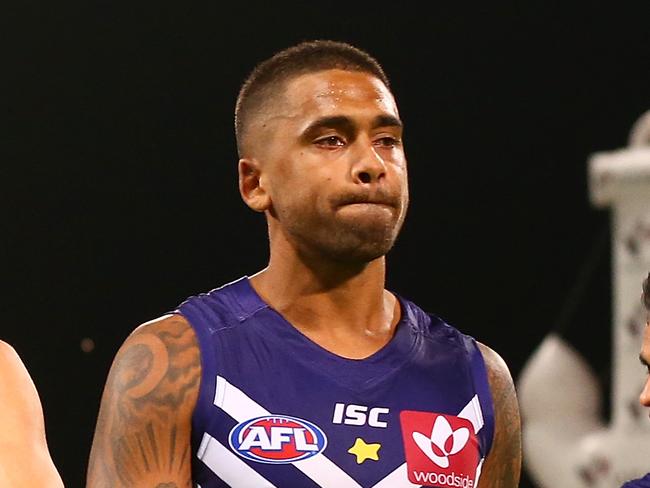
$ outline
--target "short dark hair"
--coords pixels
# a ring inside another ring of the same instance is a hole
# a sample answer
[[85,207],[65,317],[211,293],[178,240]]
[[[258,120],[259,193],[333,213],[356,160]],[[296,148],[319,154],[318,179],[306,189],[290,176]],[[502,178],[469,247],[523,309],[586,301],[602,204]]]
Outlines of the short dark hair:
[[311,40],[283,49],[257,65],[243,83],[238,95],[235,110],[235,131],[239,156],[243,156],[246,134],[252,116],[257,113],[265,102],[276,97],[287,81],[300,75],[332,69],[363,72],[374,76],[383,82],[386,87],[390,89],[390,83],[383,69],[376,59],[361,49],[344,42],[329,40]]
[[644,281],[643,286],[643,291],[642,300],[645,307],[648,312],[650,312],[650,273],[649,271],[648,275]]

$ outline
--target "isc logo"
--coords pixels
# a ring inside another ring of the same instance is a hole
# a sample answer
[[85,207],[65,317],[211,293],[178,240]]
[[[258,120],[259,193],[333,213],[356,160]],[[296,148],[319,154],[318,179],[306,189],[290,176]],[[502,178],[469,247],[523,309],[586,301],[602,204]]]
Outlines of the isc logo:
[[278,415],[269,415],[248,420],[240,423],[233,428],[229,435],[229,443],[234,452],[244,458],[259,462],[274,464],[284,464],[311,457],[323,451],[327,444],[327,439],[323,431],[313,423],[294,417]]
[[378,407],[370,408],[366,406],[350,404],[346,405],[338,402],[335,406],[332,423],[337,424],[356,425],[360,426],[366,424],[372,427],[387,428],[387,422],[380,419],[380,415],[388,414],[390,410],[388,408]]

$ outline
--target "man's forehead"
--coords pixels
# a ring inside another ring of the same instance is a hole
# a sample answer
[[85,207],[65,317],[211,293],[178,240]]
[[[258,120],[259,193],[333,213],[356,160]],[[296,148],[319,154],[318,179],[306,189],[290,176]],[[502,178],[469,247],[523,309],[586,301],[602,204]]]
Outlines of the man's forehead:
[[288,116],[297,115],[302,112],[318,111],[323,112],[335,111],[343,104],[352,107],[373,108],[397,116],[398,113],[396,103],[392,94],[382,81],[368,73],[342,70],[337,69],[305,74],[289,80],[286,85],[285,90],[283,115]]
[[286,81],[281,91],[269,100],[257,113],[251,127],[264,132],[271,131],[275,132],[280,128],[285,135],[302,131],[319,118],[331,116],[343,116],[356,121],[364,117],[371,124],[379,118],[387,116],[399,120],[399,115],[396,103],[392,94],[382,81],[370,74],[361,72],[338,70],[327,70],[301,75]]

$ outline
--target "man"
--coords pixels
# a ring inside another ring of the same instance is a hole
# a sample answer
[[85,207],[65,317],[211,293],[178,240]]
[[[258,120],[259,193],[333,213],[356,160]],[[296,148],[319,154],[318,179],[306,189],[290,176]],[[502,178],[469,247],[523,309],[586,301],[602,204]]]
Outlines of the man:
[[112,365],[103,396],[88,471],[88,487],[272,487],[293,488],[321,486],[329,488],[427,486],[474,488],[480,475],[480,487],[516,488],[520,474],[520,421],[514,387],[508,368],[499,355],[385,288],[385,257],[399,233],[409,201],[401,120],[385,74],[375,59],[351,45],[330,41],[312,41],[286,49],[259,65],[244,83],[236,104],[236,133],[239,156],[239,188],[246,205],[267,217],[271,256],[266,269],[185,301],[175,312],[138,327],[125,341]]
[[63,483],[51,459],[46,440],[42,407],[34,383],[19,356],[11,346],[0,340],[0,486],[10,488],[36,487],[51,488],[63,488]]
[[[642,346],[639,358],[643,366],[647,368],[648,374],[645,384],[640,396],[639,400],[641,404],[646,407],[650,407],[650,272],[643,284],[643,291],[641,300],[645,307],[646,312],[648,313],[643,338]],[[640,479],[628,481],[621,488],[650,488],[650,473]]]
[[646,407],[650,407],[650,273],[649,273],[643,284],[642,303],[643,303],[648,314],[643,338],[642,347],[639,357],[641,362],[648,370],[649,375],[647,379],[639,400],[642,405]]

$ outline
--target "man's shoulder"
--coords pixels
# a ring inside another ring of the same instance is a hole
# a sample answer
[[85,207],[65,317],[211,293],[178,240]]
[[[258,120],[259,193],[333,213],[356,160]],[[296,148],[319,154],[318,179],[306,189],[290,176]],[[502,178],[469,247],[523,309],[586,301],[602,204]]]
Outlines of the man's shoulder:
[[[137,486],[181,486],[180,480],[189,477],[189,449],[192,415],[198,394],[201,372],[200,358],[195,336],[186,319],[176,314],[169,314],[139,325],[127,337],[115,356],[106,381],[89,462],[88,486],[117,486],[121,472],[126,472],[135,466],[144,477]],[[144,440],[147,452],[161,452],[179,466],[173,470],[177,477],[164,470],[166,463],[154,466],[148,463],[146,457],[138,460],[123,457],[121,450],[115,451],[114,446],[116,442],[124,446],[125,452],[142,452]]]
[[474,337],[464,332],[462,328],[442,316],[400,296],[399,298],[402,306],[402,310],[403,318],[415,329],[426,336],[435,337],[454,337],[458,344],[465,343],[467,348],[471,342],[475,341]]
[[235,294],[235,295],[244,294],[248,295],[254,293],[250,285],[250,279],[248,275],[244,275],[239,277],[222,283],[214,287],[197,290],[191,293],[187,294],[185,298],[181,301],[179,306],[189,301],[196,300],[217,299],[226,295]]
[[131,333],[127,339],[143,334],[161,334],[177,332],[181,332],[191,327],[187,319],[183,315],[176,313],[168,313],[151,320],[139,324]]
[[106,386],[110,393],[109,397],[119,397],[129,401],[139,398],[140,400],[162,398],[166,395],[178,395],[179,384],[186,382],[184,394],[189,393],[191,397],[197,389],[201,369],[199,351],[194,331],[185,318],[177,314],[168,314],[143,323],[135,328],[122,343],[113,360]]
[[196,348],[195,332],[186,318],[178,313],[170,313],[142,323],[135,327],[123,342],[114,360],[122,359],[122,362],[129,363],[123,359],[124,353],[128,352],[132,354],[140,350],[145,351],[152,357],[161,356],[167,357],[178,352],[178,344],[183,343],[185,347],[191,349]]
[[[483,358],[487,373],[488,379],[494,402],[495,409],[506,408],[513,407],[512,402],[516,402],[516,396],[515,392],[514,381],[508,365],[501,355],[491,347],[477,340],[476,342]],[[506,402],[502,401],[505,396],[511,399]]]
[[483,357],[488,373],[495,375],[502,380],[508,381],[512,381],[511,375],[507,364],[500,354],[491,347],[477,340],[476,343]]

